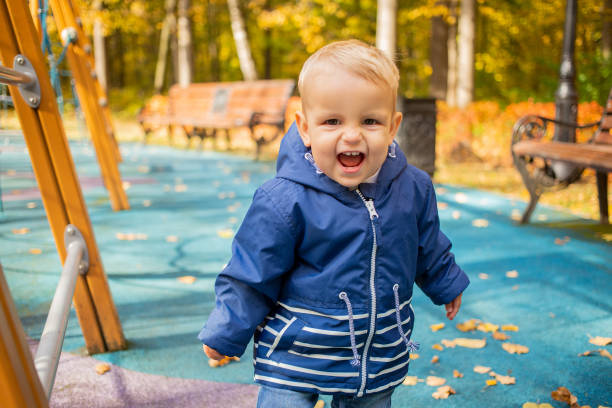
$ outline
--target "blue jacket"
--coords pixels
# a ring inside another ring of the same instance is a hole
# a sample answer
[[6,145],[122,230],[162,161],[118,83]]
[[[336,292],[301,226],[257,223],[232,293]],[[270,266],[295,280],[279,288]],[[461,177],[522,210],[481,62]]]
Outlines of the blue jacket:
[[407,373],[410,352],[416,344],[409,341],[414,321],[411,303],[414,282],[438,305],[449,303],[469,285],[468,278],[455,262],[450,241],[440,230],[434,188],[427,174],[407,164],[405,157],[394,142],[374,184],[363,184],[352,191],[330,179],[316,168],[312,156],[301,140],[294,124],[283,138],[277,164],[277,176],[259,188],[232,245],[232,258],[216,280],[216,306],[198,337],[204,343],[225,355],[241,355],[254,334],[255,381],[266,385],[316,393],[360,396],[381,391],[399,384]]

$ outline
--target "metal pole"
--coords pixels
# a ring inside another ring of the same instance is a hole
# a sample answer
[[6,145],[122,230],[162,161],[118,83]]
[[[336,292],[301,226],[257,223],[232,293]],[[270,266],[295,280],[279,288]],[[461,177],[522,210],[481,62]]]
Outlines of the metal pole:
[[64,236],[67,254],[60,278],[50,308],[36,354],[34,363],[47,398],[50,397],[55,377],[68,320],[69,313],[78,274],[85,274],[89,266],[88,262],[87,247],[83,238],[77,228],[72,225],[67,225]]
[[[575,84],[575,78],[576,74],[575,69],[574,59],[576,28],[577,0],[567,0],[563,42],[563,49],[560,68],[560,79],[559,86],[555,94],[556,104],[555,116],[557,120],[568,122],[576,122],[577,118],[577,106],[578,96]],[[553,140],[564,142],[575,142],[576,135],[574,128],[556,125]],[[575,166],[566,163],[556,162],[552,166],[558,179],[562,180],[570,176]]]
[[36,79],[26,73],[17,71],[6,67],[0,64],[0,82],[9,85],[27,85],[33,83]]

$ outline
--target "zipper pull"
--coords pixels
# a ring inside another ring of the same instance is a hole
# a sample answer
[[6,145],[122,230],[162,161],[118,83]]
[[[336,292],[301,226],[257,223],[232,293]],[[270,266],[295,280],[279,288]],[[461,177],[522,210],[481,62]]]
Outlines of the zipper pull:
[[379,216],[376,211],[373,200],[364,200],[365,204],[369,213],[371,221],[372,220],[377,219]]

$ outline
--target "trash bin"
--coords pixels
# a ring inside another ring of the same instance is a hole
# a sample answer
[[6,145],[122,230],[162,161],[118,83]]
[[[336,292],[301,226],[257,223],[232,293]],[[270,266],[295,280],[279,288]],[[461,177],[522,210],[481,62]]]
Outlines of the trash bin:
[[403,152],[405,153],[408,163],[417,167],[426,172],[433,178],[435,167],[435,146],[436,124],[436,109],[435,98],[416,98],[412,99],[400,97],[398,109],[404,115],[399,129],[396,138]]

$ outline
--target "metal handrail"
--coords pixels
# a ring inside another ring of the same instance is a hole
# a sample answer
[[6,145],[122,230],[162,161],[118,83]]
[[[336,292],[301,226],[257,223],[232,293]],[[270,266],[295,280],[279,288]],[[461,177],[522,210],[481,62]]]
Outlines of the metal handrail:
[[65,228],[64,239],[67,254],[59,281],[52,301],[48,315],[34,360],[35,365],[39,378],[47,397],[50,397],[55,377],[67,325],[70,308],[75,289],[78,274],[86,274],[89,268],[89,261],[86,243],[78,229],[70,224]]
[[0,65],[0,82],[9,85],[25,85],[32,84],[36,79],[32,76],[26,73],[22,72]]

